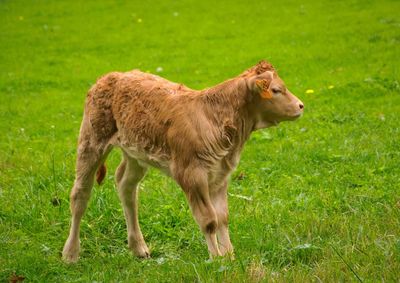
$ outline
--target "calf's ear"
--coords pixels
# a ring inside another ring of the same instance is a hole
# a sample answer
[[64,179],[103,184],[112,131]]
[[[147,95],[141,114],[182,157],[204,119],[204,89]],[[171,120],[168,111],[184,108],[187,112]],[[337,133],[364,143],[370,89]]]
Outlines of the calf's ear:
[[259,95],[263,98],[265,99],[269,99],[272,98],[272,95],[270,91],[269,90],[269,84],[271,83],[264,79],[258,79],[255,81],[256,87],[257,85]]
[[249,79],[249,86],[252,91],[257,94],[261,96],[261,98],[266,99],[270,99],[272,98],[272,94],[269,88],[273,76],[272,72],[268,71],[267,72]]

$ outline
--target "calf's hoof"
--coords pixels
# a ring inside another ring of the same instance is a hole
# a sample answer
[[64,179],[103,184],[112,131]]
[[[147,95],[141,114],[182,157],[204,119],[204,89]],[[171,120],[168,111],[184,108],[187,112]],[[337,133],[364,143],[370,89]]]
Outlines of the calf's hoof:
[[132,252],[136,257],[143,258],[150,258],[150,251],[145,242],[140,244],[136,244],[135,246],[131,247],[130,248]]
[[65,244],[63,249],[62,256],[62,260],[67,263],[75,263],[78,261],[79,257],[80,247],[79,240],[75,241],[72,241],[68,239]]
[[235,259],[234,252],[232,245],[231,245],[227,248],[222,247],[221,249],[221,253],[223,257],[228,259],[233,260]]
[[75,263],[78,261],[79,257],[79,248],[77,249],[69,249],[65,247],[62,253],[62,260],[67,263]]

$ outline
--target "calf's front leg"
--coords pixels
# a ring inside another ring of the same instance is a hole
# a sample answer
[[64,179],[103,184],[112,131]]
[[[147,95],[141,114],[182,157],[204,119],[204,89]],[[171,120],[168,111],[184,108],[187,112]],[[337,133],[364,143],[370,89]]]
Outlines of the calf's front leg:
[[228,254],[233,260],[233,247],[231,243],[229,234],[228,225],[228,212],[227,191],[228,183],[226,180],[222,185],[222,186],[218,188],[212,189],[211,195],[211,199],[217,215],[218,221],[218,225],[217,234],[221,255],[225,255]]
[[206,171],[204,171],[198,168],[194,169],[187,168],[182,176],[176,180],[178,181],[184,191],[194,217],[205,237],[210,255],[211,257],[223,255],[219,249],[216,233],[219,225],[216,211],[211,201],[209,193],[207,177]]

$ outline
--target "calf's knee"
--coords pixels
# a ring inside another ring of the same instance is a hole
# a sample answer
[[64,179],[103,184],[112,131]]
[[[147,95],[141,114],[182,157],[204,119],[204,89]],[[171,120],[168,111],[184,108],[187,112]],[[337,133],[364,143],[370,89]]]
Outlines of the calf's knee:
[[203,228],[203,232],[211,234],[214,234],[216,231],[218,227],[218,224],[217,219],[213,219],[208,221],[207,221],[204,227]]

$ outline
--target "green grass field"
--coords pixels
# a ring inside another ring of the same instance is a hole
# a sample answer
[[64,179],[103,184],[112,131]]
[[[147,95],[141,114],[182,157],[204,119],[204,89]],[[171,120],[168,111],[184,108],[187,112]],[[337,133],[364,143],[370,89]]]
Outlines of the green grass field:
[[[237,1],[161,1],[157,5],[138,1],[3,1],[0,6],[0,280],[8,281],[13,274],[25,277],[27,282],[247,282],[338,282],[400,282],[400,68],[400,1]],[[183,194],[174,182],[153,169],[141,185],[140,219],[142,230],[152,252],[150,260],[135,259],[127,249],[125,221],[115,188],[113,172],[120,159],[120,152],[114,150],[107,163],[109,173],[103,186],[94,188],[91,202],[82,222],[81,243],[81,261],[72,265],[64,264],[59,257],[70,226],[69,193],[73,182],[76,144],[86,92],[101,74],[116,70],[125,71],[137,68],[160,75],[198,89],[210,86],[240,73],[264,58],[273,63],[289,88],[305,103],[305,115],[298,121],[254,133],[244,149],[240,164],[232,177],[229,196],[231,237],[235,248],[236,260],[221,259],[209,261],[205,241],[190,213]]]

